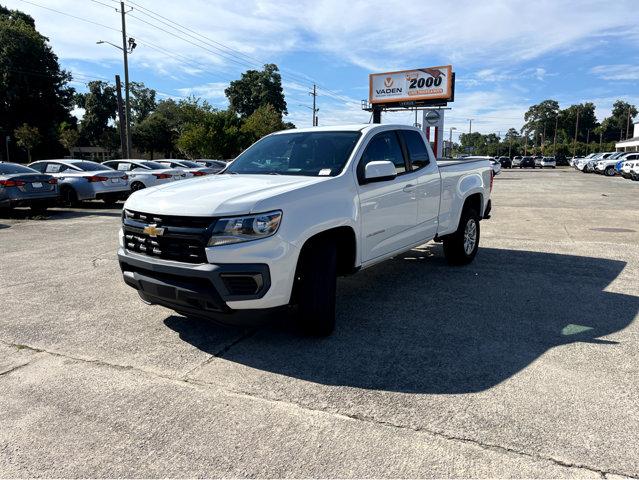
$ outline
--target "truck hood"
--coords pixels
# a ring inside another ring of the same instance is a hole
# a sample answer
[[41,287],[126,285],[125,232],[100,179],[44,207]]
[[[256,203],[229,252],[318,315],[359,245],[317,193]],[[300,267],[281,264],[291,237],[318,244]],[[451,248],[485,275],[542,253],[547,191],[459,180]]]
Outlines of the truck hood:
[[124,208],[136,211],[161,215],[192,216],[216,216],[252,213],[259,202],[268,198],[328,180],[331,177],[316,177],[268,175],[220,174],[184,180],[138,191],[131,195],[125,204]]

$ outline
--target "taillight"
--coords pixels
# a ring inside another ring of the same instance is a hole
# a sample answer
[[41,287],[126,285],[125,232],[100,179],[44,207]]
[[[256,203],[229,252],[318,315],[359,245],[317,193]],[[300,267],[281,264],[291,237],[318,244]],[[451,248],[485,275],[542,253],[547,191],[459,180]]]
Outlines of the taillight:
[[203,176],[208,174],[205,172],[200,171],[191,172],[193,173],[193,176]]
[[166,179],[171,178],[171,175],[169,174],[164,173],[161,173],[157,174],[152,174],[158,179]]
[[55,178],[51,178],[47,183],[52,185],[56,185],[58,182],[59,181]]
[[0,186],[7,187],[25,186],[27,182],[20,180],[0,180]]
[[491,168],[490,190],[491,193],[493,189],[494,177],[494,171]]
[[100,176],[96,175],[94,176],[86,177],[89,183],[90,182],[91,183],[108,181],[108,177]]

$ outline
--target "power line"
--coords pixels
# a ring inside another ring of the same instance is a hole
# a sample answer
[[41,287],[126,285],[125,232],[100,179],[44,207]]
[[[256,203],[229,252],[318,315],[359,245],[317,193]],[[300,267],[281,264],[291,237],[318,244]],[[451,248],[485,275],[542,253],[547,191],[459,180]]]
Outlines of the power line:
[[33,5],[59,14],[79,20],[88,23],[102,27],[117,32],[121,32],[119,29],[112,27],[80,17],[48,7],[38,4],[29,0],[19,0],[25,3]]

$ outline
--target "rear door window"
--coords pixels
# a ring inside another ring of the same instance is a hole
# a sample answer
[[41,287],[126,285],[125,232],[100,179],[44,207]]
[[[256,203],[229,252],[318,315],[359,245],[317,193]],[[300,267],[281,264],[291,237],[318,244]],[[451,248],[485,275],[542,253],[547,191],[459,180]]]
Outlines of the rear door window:
[[402,133],[413,169],[416,170],[428,165],[429,161],[428,152],[423,139],[419,132],[411,130],[404,130]]

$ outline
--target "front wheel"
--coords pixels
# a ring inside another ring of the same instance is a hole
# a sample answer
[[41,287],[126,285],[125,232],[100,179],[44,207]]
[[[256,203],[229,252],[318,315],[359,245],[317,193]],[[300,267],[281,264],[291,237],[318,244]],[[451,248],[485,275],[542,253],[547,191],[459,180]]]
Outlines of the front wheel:
[[323,242],[312,246],[304,251],[300,259],[296,279],[296,300],[298,304],[298,321],[302,328],[307,334],[315,336],[328,336],[333,332],[335,324],[337,261],[336,245],[332,242]]
[[456,232],[444,238],[443,242],[444,254],[447,261],[450,265],[465,265],[471,263],[474,259],[478,250],[480,235],[480,218],[473,208],[468,208],[463,211],[458,228]]
[[607,167],[604,172],[606,176],[615,176],[615,168],[611,166],[612,167]]

